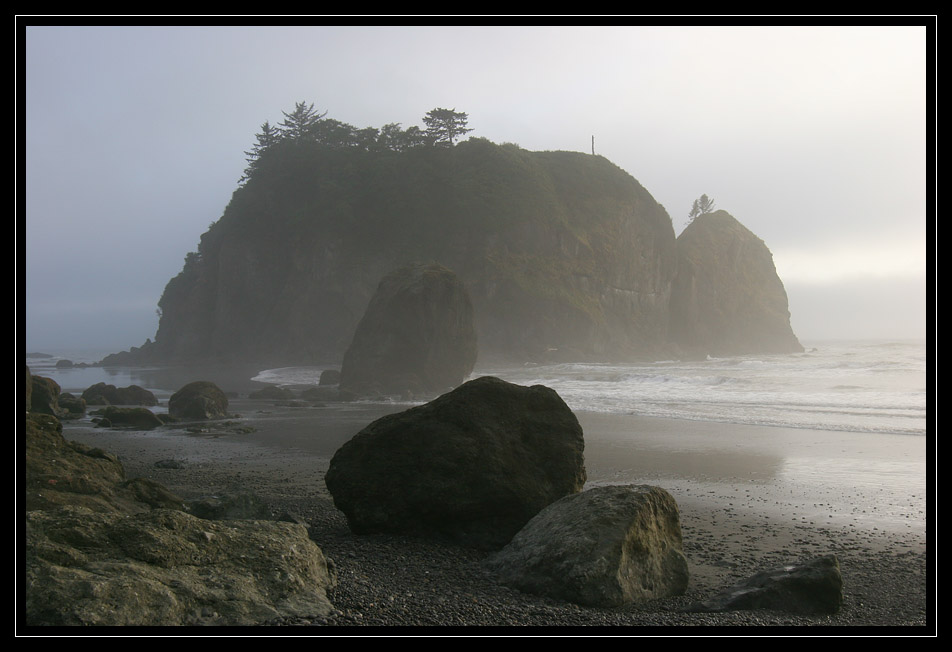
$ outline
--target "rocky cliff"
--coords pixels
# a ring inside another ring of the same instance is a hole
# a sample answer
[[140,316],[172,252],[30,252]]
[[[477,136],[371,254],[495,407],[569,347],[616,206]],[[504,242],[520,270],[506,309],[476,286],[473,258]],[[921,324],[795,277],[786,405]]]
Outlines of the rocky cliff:
[[[698,255],[677,253],[704,236],[701,220],[681,245],[676,239],[669,215],[635,179],[603,157],[569,152],[530,152],[513,145],[496,145],[484,139],[472,139],[452,147],[421,147],[399,152],[327,147],[317,143],[295,143],[259,161],[254,176],[234,194],[222,217],[202,236],[198,251],[188,256],[183,271],[169,282],[159,303],[162,314],[154,342],[110,360],[114,363],[210,359],[296,364],[339,362],[380,280],[393,270],[412,262],[439,263],[456,273],[470,293],[481,360],[648,359],[680,354],[676,342],[694,347],[696,337],[724,337],[727,348],[743,347],[742,335],[751,332],[749,350],[789,350],[787,345],[777,346],[763,330],[713,326],[704,331],[696,322],[711,314],[730,323],[736,303],[709,308],[711,286],[687,272],[679,276],[682,297],[675,312],[672,294],[679,265],[702,265]],[[772,316],[784,320],[787,299],[771,265],[754,263],[745,274],[773,274],[773,278],[757,286]],[[693,320],[691,328],[674,325],[674,316]]]
[[671,338],[687,353],[699,356],[712,355],[719,356],[752,353],[789,353],[803,350],[791,327],[786,293],[774,265],[772,255],[764,243],[724,210],[698,216],[677,239],[678,269],[671,296]]

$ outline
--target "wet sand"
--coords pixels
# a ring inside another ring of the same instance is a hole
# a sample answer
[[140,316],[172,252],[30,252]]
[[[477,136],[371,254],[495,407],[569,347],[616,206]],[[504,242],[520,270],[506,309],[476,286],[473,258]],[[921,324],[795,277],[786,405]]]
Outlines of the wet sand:
[[[888,626],[902,634],[921,635],[934,626],[933,579],[927,553],[926,438],[801,430],[585,413],[577,414],[585,432],[589,484],[620,483],[654,484],[667,489],[678,502],[691,581],[685,597],[611,610],[583,609],[517,593],[494,584],[480,566],[483,553],[399,537],[350,535],[322,480],[332,453],[371,420],[410,405],[344,404],[291,407],[237,398],[230,408],[241,416],[231,423],[255,429],[242,435],[221,424],[210,424],[206,433],[190,434],[178,428],[146,432],[101,430],[84,421],[66,424],[65,436],[112,451],[122,459],[129,477],[148,476],[187,498],[232,491],[254,491],[274,508],[298,514],[310,524],[312,536],[338,566],[341,582],[332,599],[339,614],[323,625],[578,626],[599,627],[650,626],[665,628],[673,625],[738,626]],[[845,603],[839,614],[826,617],[804,617],[778,613],[686,614],[679,609],[757,571],[828,553],[837,554],[843,575]],[[160,468],[156,461],[176,459],[182,468]]]

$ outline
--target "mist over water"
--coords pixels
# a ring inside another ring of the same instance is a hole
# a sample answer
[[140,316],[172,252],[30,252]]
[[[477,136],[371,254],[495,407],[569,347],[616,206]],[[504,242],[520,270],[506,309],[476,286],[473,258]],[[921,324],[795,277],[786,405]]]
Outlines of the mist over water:
[[[846,431],[925,435],[927,403],[926,354],[925,342],[910,341],[848,342],[805,342],[806,352],[799,354],[738,356],[685,362],[675,361],[629,364],[596,364],[576,363],[541,365],[479,366],[472,376],[493,375],[520,385],[542,384],[556,390],[572,410],[744,424]],[[254,380],[281,385],[317,384],[322,367],[290,367],[262,371]]]
[[[520,385],[542,384],[556,390],[572,410],[581,411],[703,421],[840,431],[926,435],[927,422],[927,351],[925,341],[834,341],[804,343],[807,351],[799,354],[738,356],[694,361],[666,361],[622,364],[580,363],[478,366],[471,377],[493,375]],[[60,358],[92,362],[91,356],[62,352],[51,358],[26,360],[32,373],[53,378],[67,391],[80,391],[99,381],[122,386],[138,384],[163,396],[177,390],[163,379],[181,377],[150,368],[86,368],[58,369],[55,365]],[[248,371],[248,381],[300,388],[319,384],[320,373],[329,366],[300,366]],[[406,401],[408,407],[420,402]]]

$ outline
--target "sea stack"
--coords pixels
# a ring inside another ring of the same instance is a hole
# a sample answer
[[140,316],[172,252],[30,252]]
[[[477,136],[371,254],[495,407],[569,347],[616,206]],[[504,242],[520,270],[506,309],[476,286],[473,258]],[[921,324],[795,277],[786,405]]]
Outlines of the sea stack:
[[466,287],[452,271],[438,264],[412,264],[395,270],[382,279],[356,330],[353,340],[344,357],[339,382],[341,390],[355,394],[380,393],[418,396],[440,394],[461,384],[471,372],[476,362],[477,348],[472,305]]
[[787,295],[773,263],[772,255],[765,243],[726,212],[722,210],[698,216],[677,238],[678,268],[671,295],[671,335],[675,343],[690,357],[737,355],[753,353],[783,353],[802,352],[803,348],[791,329]]

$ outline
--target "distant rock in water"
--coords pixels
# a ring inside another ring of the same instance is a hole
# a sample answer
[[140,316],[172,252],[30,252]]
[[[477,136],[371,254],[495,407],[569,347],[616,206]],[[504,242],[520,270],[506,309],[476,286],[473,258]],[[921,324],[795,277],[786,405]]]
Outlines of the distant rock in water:
[[355,533],[398,533],[450,539],[469,547],[500,548],[541,509],[562,497],[580,491],[585,481],[583,431],[574,414],[554,390],[540,385],[525,388],[489,376],[470,381],[429,403],[376,420],[337,450],[324,477],[327,487]]
[[773,263],[772,254],[763,242],[724,210],[698,216],[677,238],[678,268],[671,296],[671,331],[673,340],[688,354],[700,357],[757,353],[781,353],[802,352],[803,348],[791,329],[787,295]]
[[356,393],[392,393],[415,395],[439,394],[458,386],[471,373],[478,355],[472,305],[467,290],[453,272],[439,265],[416,264],[400,268],[384,277],[357,327],[353,340],[344,357],[339,380],[340,390]]

